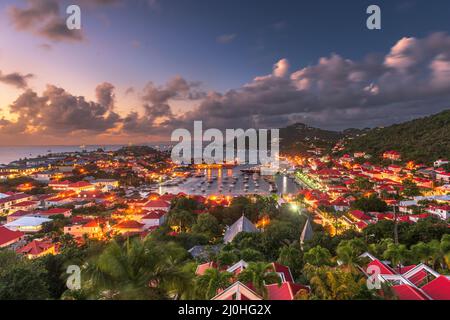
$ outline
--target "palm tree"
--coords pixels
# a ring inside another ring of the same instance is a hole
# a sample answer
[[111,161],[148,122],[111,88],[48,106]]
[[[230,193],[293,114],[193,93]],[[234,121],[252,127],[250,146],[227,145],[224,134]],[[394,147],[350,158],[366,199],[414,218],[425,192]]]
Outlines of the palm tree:
[[187,272],[183,272],[179,267],[180,263],[183,258],[183,250],[173,244],[157,244],[151,241],[129,240],[122,246],[115,241],[111,242],[100,255],[88,264],[89,283],[98,297],[110,299],[163,299],[171,297],[176,297],[188,288],[189,276]]
[[319,299],[328,300],[346,300],[354,298],[359,292],[361,284],[356,281],[352,273],[326,266],[323,266],[318,268],[314,268],[308,274],[309,281],[312,287],[314,295]]
[[428,263],[431,254],[431,250],[430,246],[426,243],[422,242],[420,242],[410,247],[413,260],[419,261],[423,263]]
[[408,250],[405,245],[390,244],[387,248],[383,255],[384,259],[390,259],[393,267],[394,266],[399,267],[401,274],[401,266],[404,262],[410,255],[409,251]]
[[340,261],[352,272],[357,272],[357,267],[359,260],[359,256],[364,252],[366,247],[364,243],[363,243],[361,239],[355,239],[351,240],[345,240],[341,241],[336,250],[337,256]]
[[308,251],[304,254],[304,261],[309,264],[315,266],[330,265],[332,256],[328,249],[324,248],[320,246],[316,246]]
[[254,263],[249,263],[248,267],[238,275],[238,280],[245,283],[251,283],[255,289],[256,292],[261,295],[264,299],[268,299],[268,292],[265,284],[271,284],[276,283],[281,287],[281,279],[279,275],[274,271],[272,264],[263,262],[258,262]]
[[230,284],[233,274],[229,272],[222,272],[215,268],[210,268],[205,271],[205,273],[197,278],[195,283],[197,295],[202,299],[209,300],[214,297],[219,289],[226,289]]

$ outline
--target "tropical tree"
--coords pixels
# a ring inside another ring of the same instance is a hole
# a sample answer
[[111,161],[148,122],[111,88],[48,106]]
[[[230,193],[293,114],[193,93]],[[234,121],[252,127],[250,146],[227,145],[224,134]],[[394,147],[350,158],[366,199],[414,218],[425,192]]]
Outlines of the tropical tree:
[[387,248],[383,255],[384,259],[389,259],[391,262],[392,266],[395,266],[401,269],[402,264],[409,258],[410,254],[410,253],[406,246],[401,244],[389,244]]
[[341,241],[337,248],[336,252],[338,258],[350,271],[355,272],[357,271],[357,265],[359,261],[359,257],[366,249],[366,245],[362,239],[356,238],[358,239],[346,240]]
[[178,228],[180,232],[186,232],[195,222],[195,215],[191,212],[187,210],[178,209],[174,209],[169,212],[168,219],[168,223],[170,226],[174,226]]
[[352,299],[358,295],[361,289],[362,283],[356,280],[353,274],[340,269],[327,266],[315,267],[308,265],[305,270],[314,295],[317,299],[330,300],[348,300]]
[[331,259],[332,257],[330,252],[325,248],[318,246],[317,246],[304,253],[304,259],[305,263],[307,263],[313,266],[317,266],[317,267],[325,265],[331,265]]
[[265,284],[270,284],[277,283],[280,287],[281,283],[281,279],[279,275],[274,271],[272,264],[263,262],[257,262],[255,263],[249,263],[248,267],[238,275],[238,280],[244,283],[251,283],[255,289],[256,292],[261,295],[264,299],[268,299],[268,292]]
[[225,271],[223,272],[215,268],[211,268],[206,270],[204,274],[200,276],[198,276],[195,282],[197,297],[201,299],[208,300],[214,297],[219,289],[226,289],[231,283],[231,279],[233,274]]
[[151,241],[141,241],[137,239],[127,240],[125,244],[121,245],[117,241],[112,241],[101,254],[90,262],[87,269],[89,277],[86,285],[91,286],[94,294],[97,298],[116,299],[165,299],[170,297],[174,298],[183,293],[189,287],[189,274],[180,269],[180,265],[186,256],[186,251],[173,243],[162,244]]

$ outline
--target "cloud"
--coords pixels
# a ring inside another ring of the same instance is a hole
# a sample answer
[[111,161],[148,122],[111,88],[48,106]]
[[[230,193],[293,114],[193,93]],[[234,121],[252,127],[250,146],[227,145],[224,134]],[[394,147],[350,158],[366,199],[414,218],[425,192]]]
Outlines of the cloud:
[[0,82],[2,82],[6,84],[11,85],[19,89],[24,89],[28,87],[28,80],[34,77],[34,75],[32,74],[28,74],[24,75],[16,72],[8,74],[3,74],[0,70]]
[[238,36],[235,34],[224,34],[222,35],[221,35],[216,38],[216,42],[222,44],[227,44],[232,42]]
[[[115,113],[114,85],[106,82],[96,86],[96,102],[88,101],[83,97],[75,97],[61,88],[50,86],[40,95],[28,89],[10,106],[9,111],[17,121],[3,119],[0,123],[0,133],[29,133],[55,135],[88,133],[94,136],[108,132],[123,136],[127,141],[131,137],[163,136],[167,138],[174,129],[192,127],[194,121],[202,119],[204,128],[265,128],[282,127],[297,122],[304,122],[314,126],[331,129],[344,129],[350,127],[371,127],[409,120],[414,117],[435,113],[450,107],[450,36],[444,33],[435,33],[423,38],[402,38],[384,55],[369,54],[360,60],[348,59],[337,54],[319,58],[316,63],[290,71],[292,67],[287,59],[282,59],[275,63],[270,74],[257,77],[240,87],[224,92],[204,92],[201,83],[187,80],[181,76],[176,76],[161,86],[149,81],[141,91],[134,89],[135,94],[140,97],[141,103],[139,111],[133,111],[122,117]],[[196,106],[181,114],[172,113],[171,104],[175,101],[188,101]]]
[[83,40],[84,36],[81,30],[69,30],[66,25],[65,19],[65,15],[61,14],[60,5],[57,0],[26,0],[27,5],[23,8],[15,6],[11,6],[8,11],[8,16],[16,30],[30,32],[34,34],[56,42],[65,41],[77,42]]
[[25,135],[29,134],[36,135],[44,135],[55,136],[79,134],[100,134],[116,127],[120,120],[120,116],[113,111],[113,87],[109,84],[105,83],[100,85],[96,88],[97,102],[88,101],[83,97],[79,97],[72,95],[61,88],[49,84],[41,96],[29,88],[15,100],[9,107],[9,112],[18,120],[14,121],[4,119],[0,125],[0,134],[6,134]]
[[360,127],[390,124],[395,121],[409,120],[413,116],[421,116],[450,108],[450,37],[443,33],[434,33],[425,38],[404,38],[399,40],[385,56],[370,55],[358,61],[345,58],[337,54],[320,58],[316,64],[304,67],[290,73],[288,60],[283,59],[275,64],[272,74],[258,77],[241,87],[222,94],[207,95],[197,109],[185,115],[182,120],[188,125],[195,120],[203,120],[207,127],[227,128],[244,127],[281,127],[293,122],[302,121],[318,126],[333,129],[343,129],[347,127]]

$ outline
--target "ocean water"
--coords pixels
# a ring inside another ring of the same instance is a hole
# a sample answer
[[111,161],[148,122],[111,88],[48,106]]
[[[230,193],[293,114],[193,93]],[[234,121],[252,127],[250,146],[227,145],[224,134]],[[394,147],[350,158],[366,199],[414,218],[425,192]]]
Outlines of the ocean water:
[[94,151],[100,148],[106,151],[114,151],[120,149],[123,145],[87,145],[81,149],[80,146],[57,146],[53,145],[51,146],[0,146],[0,164],[7,164],[13,161],[25,158],[31,158],[52,153],[70,152],[86,150],[87,151]]

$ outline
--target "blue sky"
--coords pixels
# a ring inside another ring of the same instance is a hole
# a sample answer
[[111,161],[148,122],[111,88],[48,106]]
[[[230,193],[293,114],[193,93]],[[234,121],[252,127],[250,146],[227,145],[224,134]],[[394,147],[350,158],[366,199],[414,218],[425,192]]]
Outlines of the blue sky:
[[[203,102],[209,91],[225,96],[231,90],[242,90],[256,78],[271,74],[274,64],[284,58],[289,63],[289,75],[306,68],[317,66],[320,59],[338,55],[344,65],[346,60],[354,61],[354,68],[367,70],[370,66],[358,67],[369,57],[386,57],[394,46],[403,38],[425,39],[438,32],[448,35],[450,31],[450,2],[443,0],[426,1],[420,0],[380,1],[350,0],[343,1],[245,0],[92,0],[72,0],[69,4],[79,4],[82,11],[82,41],[66,35],[56,37],[39,31],[47,20],[63,19],[68,1],[46,0],[31,0],[15,1],[5,0],[0,3],[0,71],[4,74],[34,75],[27,79],[26,87],[0,81],[0,116],[9,121],[20,119],[20,112],[12,112],[10,105],[27,89],[41,96],[49,83],[63,89],[72,95],[85,97],[89,101],[96,101],[96,86],[105,82],[112,84],[115,98],[114,112],[123,118],[135,111],[141,115],[150,112],[161,114],[163,105],[168,103],[175,118],[169,120],[177,123],[193,118],[182,114],[219,100]],[[152,97],[150,101],[142,101],[148,83],[152,82],[152,88],[161,91],[168,90],[167,82],[177,75],[189,82],[190,90],[203,93],[199,99],[187,99],[188,92],[178,92],[158,105]],[[381,115],[372,113],[362,120],[362,104],[346,108],[349,120],[328,124],[329,128],[340,129],[350,125],[358,127],[388,124],[380,120]],[[314,125],[326,126],[325,117],[307,115],[315,106],[296,111],[289,107],[289,112],[276,119],[262,121],[263,113],[258,121],[279,126],[300,119],[308,120]],[[19,13],[36,12],[44,2],[58,7],[58,15],[44,14],[29,27],[23,27],[23,16],[14,16],[11,12],[16,9]],[[367,30],[365,9],[371,4],[380,5],[382,12],[382,30]],[[444,46],[438,50],[424,39],[417,45],[426,47],[434,55],[429,57],[428,68],[449,49]],[[427,113],[414,109],[400,110],[393,119],[402,120]],[[375,72],[361,88],[367,88],[386,78]],[[171,117],[167,109],[158,121],[143,125],[147,128],[160,124]],[[87,128],[75,128],[70,134],[80,138]],[[396,99],[389,99],[382,105],[404,103]],[[435,112],[444,108],[440,103],[428,111]],[[423,97],[412,97],[408,103],[420,101]],[[47,138],[53,141],[46,124],[41,126],[49,134]],[[141,105],[150,103],[151,111]],[[356,112],[359,118],[349,121]],[[279,96],[293,94],[280,91]],[[269,88],[274,88],[282,84],[278,83]],[[333,106],[321,106],[327,110]]]

